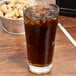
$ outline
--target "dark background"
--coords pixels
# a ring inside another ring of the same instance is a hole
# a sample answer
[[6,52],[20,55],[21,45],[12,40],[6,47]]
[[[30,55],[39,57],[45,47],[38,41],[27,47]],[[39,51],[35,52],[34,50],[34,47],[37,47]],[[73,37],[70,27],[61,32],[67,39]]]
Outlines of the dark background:
[[57,0],[57,4],[61,7],[67,8],[71,8],[76,10],[76,0]]
[[69,16],[76,17],[76,0],[56,0],[56,4],[60,7],[60,14],[63,15]]

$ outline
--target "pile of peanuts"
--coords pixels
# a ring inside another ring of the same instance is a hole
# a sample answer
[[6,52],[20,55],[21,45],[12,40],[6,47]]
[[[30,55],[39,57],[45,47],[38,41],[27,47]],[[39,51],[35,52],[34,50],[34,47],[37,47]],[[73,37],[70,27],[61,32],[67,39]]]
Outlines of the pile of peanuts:
[[26,6],[26,9],[30,4],[31,3],[27,0],[7,0],[5,3],[0,5],[0,16],[4,16],[6,18],[15,18],[13,19],[23,18],[23,11],[22,11],[24,6]]

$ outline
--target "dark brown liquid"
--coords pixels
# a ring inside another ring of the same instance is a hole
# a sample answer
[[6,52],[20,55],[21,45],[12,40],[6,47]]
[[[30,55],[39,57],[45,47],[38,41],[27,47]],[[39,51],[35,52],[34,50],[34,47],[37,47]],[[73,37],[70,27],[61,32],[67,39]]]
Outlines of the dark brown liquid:
[[[57,24],[57,18],[49,19],[45,21],[39,20],[32,20],[26,17],[26,16],[24,17],[25,19],[25,29],[26,35],[27,47],[27,51],[29,63],[35,66],[40,66],[38,67],[43,66],[47,66],[51,64],[52,63],[52,59],[53,55],[54,47],[55,36]],[[26,20],[28,20],[27,24],[26,21]]]

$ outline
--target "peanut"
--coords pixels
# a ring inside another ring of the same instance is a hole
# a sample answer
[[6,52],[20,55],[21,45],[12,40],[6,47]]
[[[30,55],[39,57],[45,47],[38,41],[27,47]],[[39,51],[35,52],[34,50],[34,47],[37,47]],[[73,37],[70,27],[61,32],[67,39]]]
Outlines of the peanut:
[[14,5],[14,3],[11,3],[7,5],[7,8],[12,8]]
[[16,7],[14,10],[15,16],[17,16],[18,18],[19,14],[18,9]]
[[3,16],[3,13],[0,9],[0,16]]
[[6,14],[5,17],[8,18],[13,18],[14,14],[15,15],[13,11],[11,11],[11,12]]
[[25,0],[16,0],[16,3],[24,4]]
[[8,13],[10,11],[7,9],[7,5],[5,4],[3,4],[0,8],[0,10],[4,13]]
[[19,10],[19,14],[22,18],[23,16],[23,11],[21,10]]

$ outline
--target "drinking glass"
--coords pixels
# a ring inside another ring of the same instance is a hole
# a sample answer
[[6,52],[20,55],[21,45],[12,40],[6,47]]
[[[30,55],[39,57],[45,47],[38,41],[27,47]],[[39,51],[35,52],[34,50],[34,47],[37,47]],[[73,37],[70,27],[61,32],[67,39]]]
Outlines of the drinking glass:
[[52,68],[53,55],[54,51],[55,40],[56,30],[58,22],[58,18],[59,8],[57,5],[53,4],[46,3],[44,2],[40,2],[42,3],[38,3],[37,5],[34,5],[28,8],[23,10],[24,15],[24,19],[25,33],[26,40],[27,46],[27,54],[28,62],[29,70],[34,73],[39,74],[44,74],[49,72]]

